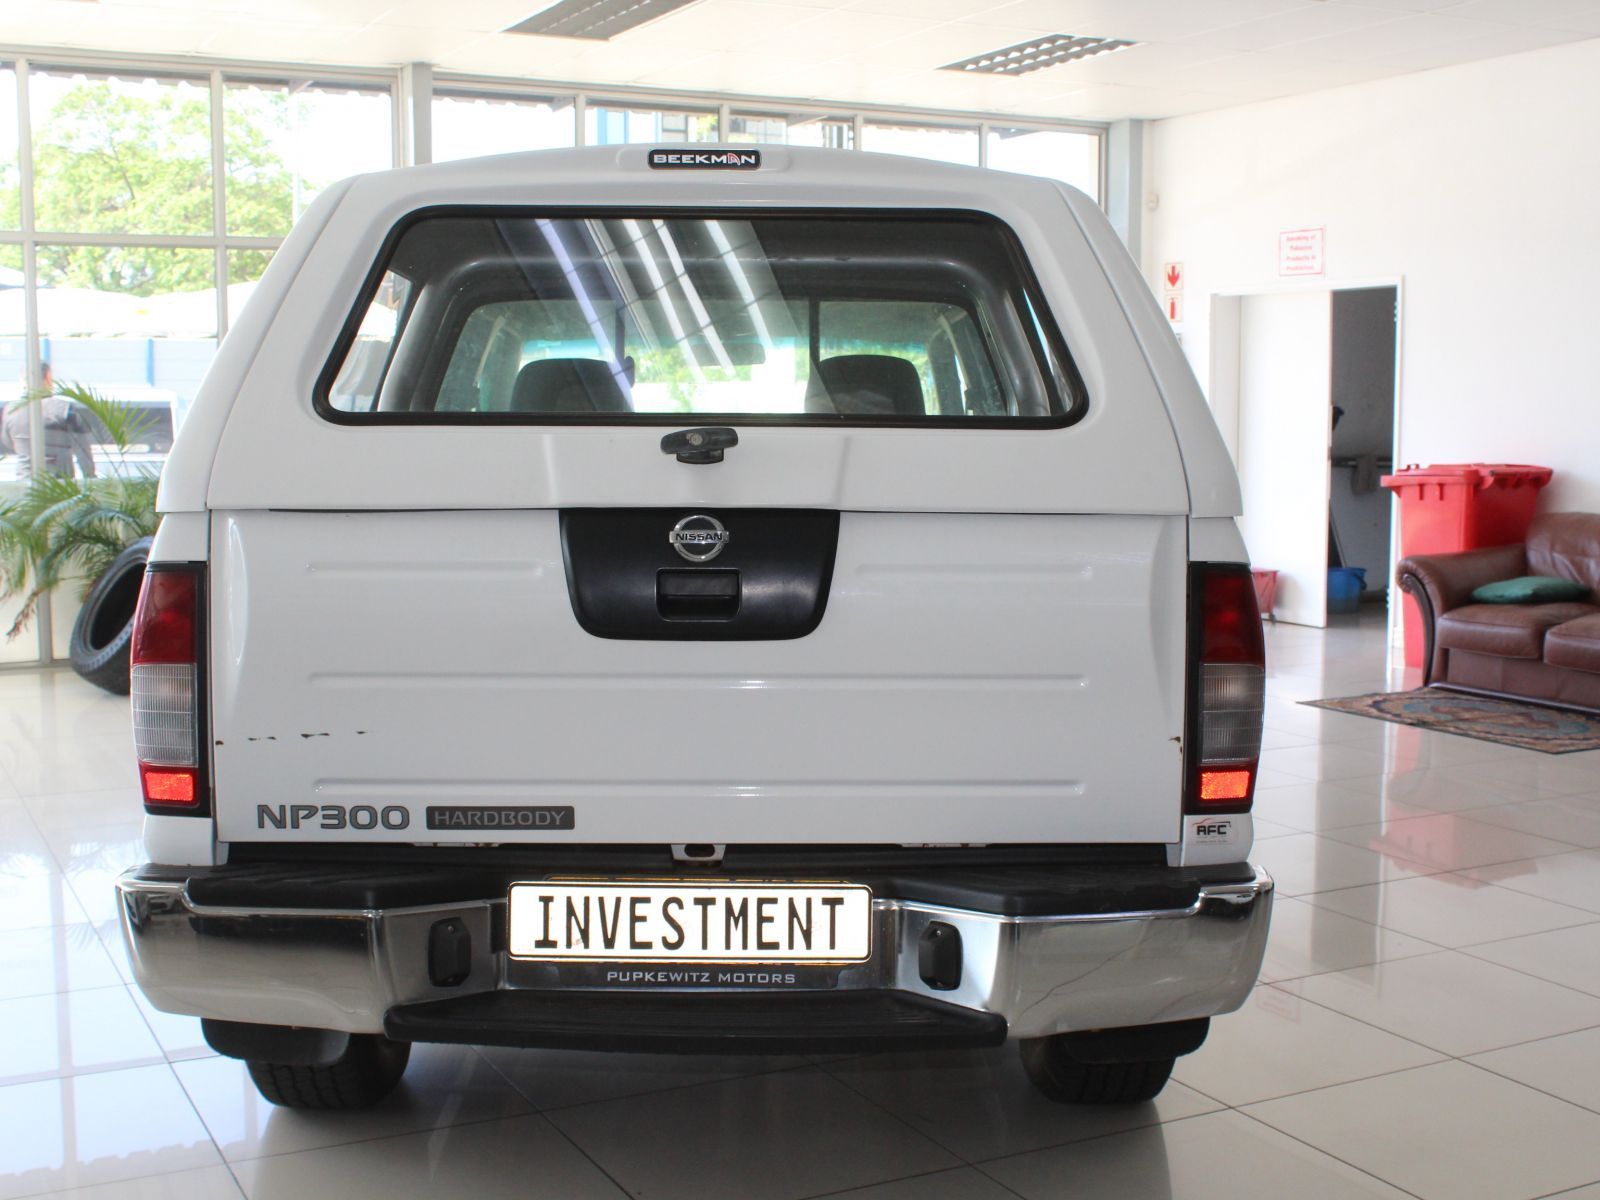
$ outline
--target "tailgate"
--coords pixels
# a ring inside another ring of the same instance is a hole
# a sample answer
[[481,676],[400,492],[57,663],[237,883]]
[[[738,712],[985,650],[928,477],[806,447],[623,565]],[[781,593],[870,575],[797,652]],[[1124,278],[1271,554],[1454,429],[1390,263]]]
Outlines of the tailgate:
[[575,615],[557,510],[396,513],[224,512],[213,515],[212,705],[218,834],[225,841],[874,843],[1171,842],[1179,837],[1185,528],[1183,516],[843,512],[821,623],[806,635],[765,640],[620,640],[587,633]]

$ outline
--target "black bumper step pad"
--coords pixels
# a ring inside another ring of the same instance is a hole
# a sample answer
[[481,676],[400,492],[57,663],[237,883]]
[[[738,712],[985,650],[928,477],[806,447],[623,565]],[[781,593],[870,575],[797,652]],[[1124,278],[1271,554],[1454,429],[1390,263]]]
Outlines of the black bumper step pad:
[[385,1032],[396,1040],[539,1048],[654,1053],[734,1054],[831,1053],[996,1046],[1005,1040],[1008,1025],[1003,1017],[904,993],[880,991],[780,993],[540,992],[507,990],[395,1007],[386,1015]]

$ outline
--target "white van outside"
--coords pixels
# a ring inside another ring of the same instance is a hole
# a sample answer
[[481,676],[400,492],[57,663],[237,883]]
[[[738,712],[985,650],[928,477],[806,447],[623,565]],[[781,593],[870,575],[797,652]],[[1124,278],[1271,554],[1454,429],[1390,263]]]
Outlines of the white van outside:
[[1173,335],[1103,214],[1087,197],[1051,181],[887,156],[785,148],[629,146],[513,155],[359,176],[327,191],[293,230],[217,356],[170,456],[133,642],[133,703],[149,862],[119,880],[122,920],[139,982],[158,1009],[200,1016],[212,1047],[244,1060],[269,1100],[311,1109],[370,1105],[396,1085],[413,1041],[718,1053],[968,1047],[1019,1039],[1034,1083],[1066,1102],[1146,1100],[1256,981],[1267,933],[1272,881],[1248,862],[1265,665],[1231,462]]

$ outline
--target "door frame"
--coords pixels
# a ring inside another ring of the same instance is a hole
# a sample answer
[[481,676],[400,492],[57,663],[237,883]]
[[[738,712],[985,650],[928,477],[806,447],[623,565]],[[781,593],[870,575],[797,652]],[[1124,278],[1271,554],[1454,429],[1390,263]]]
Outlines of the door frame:
[[[1278,280],[1263,284],[1243,284],[1217,288],[1208,294],[1210,348],[1207,398],[1215,416],[1220,408],[1228,414],[1229,422],[1219,421],[1225,442],[1237,464],[1240,406],[1240,313],[1245,297],[1304,292],[1355,290],[1393,286],[1396,292],[1396,334],[1392,455],[1396,469],[1408,461],[1402,439],[1405,302],[1405,276],[1388,276]],[[1400,529],[1398,504],[1391,504],[1386,650],[1389,667],[1403,666],[1401,639],[1402,605],[1398,600],[1392,574],[1399,560]]]

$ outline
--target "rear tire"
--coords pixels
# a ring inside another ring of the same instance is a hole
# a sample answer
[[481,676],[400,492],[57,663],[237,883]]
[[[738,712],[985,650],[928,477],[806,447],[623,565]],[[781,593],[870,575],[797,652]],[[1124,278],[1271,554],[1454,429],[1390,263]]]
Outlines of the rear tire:
[[1175,1065],[1175,1058],[1113,1063],[1085,1063],[1071,1056],[1064,1039],[1055,1036],[1023,1040],[1020,1047],[1023,1065],[1031,1082],[1045,1096],[1058,1103],[1107,1105],[1143,1103],[1154,1099],[1165,1086]]
[[336,1061],[321,1066],[291,1065],[251,1060],[246,1063],[250,1077],[263,1097],[273,1104],[289,1108],[315,1110],[351,1110],[372,1107],[390,1094],[402,1078],[410,1056],[410,1043],[393,1041],[381,1035],[352,1035],[347,1049]]
[[130,653],[133,619],[152,540],[144,537],[129,545],[93,585],[86,596],[73,627],[69,651],[71,666],[82,678],[114,694],[127,695],[130,690]]

